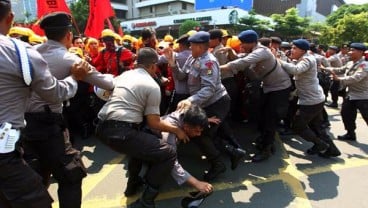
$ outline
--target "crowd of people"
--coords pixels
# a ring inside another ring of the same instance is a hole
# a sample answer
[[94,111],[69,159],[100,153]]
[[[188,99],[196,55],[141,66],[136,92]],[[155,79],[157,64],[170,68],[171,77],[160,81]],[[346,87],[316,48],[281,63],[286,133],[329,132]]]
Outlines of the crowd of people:
[[[357,109],[368,125],[368,76],[367,47],[362,43],[344,44],[340,47],[330,45],[325,53],[323,47],[302,39],[285,42],[278,37],[261,37],[253,30],[242,31],[236,36],[231,36],[225,29],[212,29],[208,31],[191,31],[175,39],[169,34],[159,39],[152,28],[142,30],[140,39],[127,35],[122,37],[108,29],[102,30],[100,39],[72,35],[71,15],[61,12],[50,13],[41,19],[40,26],[45,32],[46,38],[34,36],[28,29],[11,27],[14,16],[11,10],[10,0],[1,0],[0,5],[0,80],[1,92],[0,125],[0,203],[1,207],[51,207],[52,199],[46,191],[52,174],[58,184],[59,207],[64,208],[77,208],[81,206],[82,181],[87,174],[79,151],[72,146],[76,138],[90,138],[95,131],[97,138],[113,150],[128,156],[128,180],[124,194],[128,197],[136,194],[144,187],[141,197],[129,206],[133,208],[155,207],[155,199],[170,174],[179,185],[188,184],[197,191],[196,198],[202,200],[213,191],[212,182],[227,170],[222,154],[227,154],[233,171],[247,158],[256,163],[271,158],[275,151],[275,135],[295,134],[313,144],[305,153],[323,158],[338,157],[341,153],[327,132],[329,124],[326,108],[339,108],[338,97],[343,97],[340,111],[347,134],[339,136],[339,140],[357,140],[355,133]],[[207,159],[208,167],[202,178],[196,178],[184,169],[177,157],[177,144],[193,142]],[[231,128],[232,122],[254,122],[259,134],[254,144],[258,151],[253,155],[249,155]],[[330,92],[331,102],[326,102]]]

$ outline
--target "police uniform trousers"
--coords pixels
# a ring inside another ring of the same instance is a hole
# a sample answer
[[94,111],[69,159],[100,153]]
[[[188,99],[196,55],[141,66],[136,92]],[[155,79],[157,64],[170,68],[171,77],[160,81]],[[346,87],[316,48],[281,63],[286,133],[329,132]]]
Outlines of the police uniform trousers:
[[231,99],[230,114],[232,119],[233,118],[239,118],[240,110],[239,94],[239,88],[237,84],[237,81],[235,77],[229,77],[221,80],[221,81],[229,95]]
[[331,140],[326,131],[322,126],[323,121],[323,117],[322,112],[324,108],[324,102],[314,105],[299,105],[294,119],[293,126],[293,130],[304,139],[311,142],[316,143],[320,143],[322,139],[323,141],[328,142]]
[[261,113],[261,117],[259,121],[258,127],[261,133],[260,142],[260,146],[267,147],[274,144],[276,130],[278,123],[281,119],[285,117],[288,111],[289,100],[288,100],[291,88],[286,89],[264,93],[261,98],[262,102]]
[[[216,148],[214,141],[216,137],[219,126],[220,125],[210,124],[210,128],[205,128],[201,136],[190,139],[196,144],[197,144],[200,149],[205,156],[210,161],[214,160],[220,156],[220,152],[219,152],[218,148]],[[205,111],[208,117],[216,116],[218,118],[222,121],[224,121],[224,120],[228,114],[230,109],[230,103],[231,101],[229,95],[224,96],[214,103],[204,108]]]
[[49,194],[46,188],[42,183],[41,177],[29,166],[25,162],[17,151],[12,152],[3,154],[0,154],[0,207],[3,208],[51,208],[52,199]]
[[168,178],[176,160],[176,151],[168,144],[155,135],[150,133],[147,133],[141,130],[139,125],[121,121],[109,120],[104,121],[100,121],[97,126],[96,133],[98,138],[112,149],[120,153],[125,154],[130,157],[129,165],[135,164],[135,168],[128,168],[130,172],[129,175],[138,175],[136,171],[140,171],[141,162],[148,163],[148,168],[145,177],[147,183],[154,188],[158,189]]
[[74,155],[66,155],[66,151],[63,132],[64,130],[62,115],[55,113],[43,113],[26,113],[25,118],[27,122],[27,125],[23,132],[22,143],[25,154],[24,158],[42,176],[44,185],[48,186],[51,174],[56,180],[58,184],[58,188],[59,208],[81,208],[82,188],[81,190],[82,180],[85,176],[85,172],[79,168],[73,169],[66,168],[68,165],[75,160]]
[[356,128],[356,124],[355,122],[357,115],[358,108],[363,118],[367,125],[368,125],[368,100],[349,100],[349,97],[346,97],[343,102],[341,112],[341,114],[345,129],[349,132],[354,132]]

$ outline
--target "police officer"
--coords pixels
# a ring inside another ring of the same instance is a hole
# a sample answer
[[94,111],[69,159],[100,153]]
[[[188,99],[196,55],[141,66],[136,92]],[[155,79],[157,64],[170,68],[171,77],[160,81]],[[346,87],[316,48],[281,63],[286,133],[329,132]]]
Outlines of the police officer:
[[[58,195],[60,208],[76,208],[80,207],[82,194],[81,188],[82,180],[86,175],[83,164],[78,151],[71,151],[66,154],[66,148],[64,142],[64,132],[66,128],[62,114],[63,102],[50,102],[40,97],[37,93],[33,93],[27,106],[25,116],[27,123],[24,133],[23,143],[25,151],[25,158],[31,160],[38,159],[39,163],[39,173],[43,178],[45,186],[48,186],[51,173],[58,182]],[[72,45],[71,18],[69,14],[61,12],[47,14],[40,22],[40,27],[45,30],[48,41],[36,47],[37,49],[49,64],[51,72],[57,79],[62,79],[70,75],[69,69],[73,64],[82,62],[82,59],[74,54],[68,52],[67,48]],[[114,86],[113,77],[99,73],[94,67],[88,65],[90,71],[83,81],[87,82],[107,90],[112,90]]]
[[133,183],[137,180],[137,171],[139,172],[141,168],[141,162],[147,162],[149,167],[145,176],[145,180],[147,185],[140,199],[130,206],[133,207],[155,207],[154,201],[158,193],[160,186],[165,182],[173,167],[176,159],[176,151],[165,142],[161,140],[155,135],[142,131],[141,126],[144,119],[148,126],[152,129],[176,134],[179,140],[186,142],[188,138],[184,132],[179,128],[161,120],[159,108],[161,97],[160,89],[153,77],[155,73],[158,56],[157,52],[153,48],[145,47],[138,50],[137,63],[137,68],[133,70],[125,72],[116,78],[116,85],[111,97],[103,107],[98,115],[100,121],[97,130],[97,136],[106,144],[114,150],[127,155],[134,161],[133,165],[128,164],[128,172],[133,176],[128,178],[128,184]]
[[[176,69],[189,81],[187,82],[189,89],[190,97],[178,103],[178,108],[180,109],[192,104],[196,104],[203,108],[206,112],[208,117],[216,116],[218,118],[223,121],[229,112],[230,104],[230,98],[226,91],[225,87],[221,84],[219,66],[217,60],[212,54],[208,53],[210,35],[208,32],[200,31],[191,36],[188,40],[191,44],[192,55],[187,60],[183,67]],[[205,181],[210,181],[216,178],[219,174],[224,172],[226,168],[220,157],[220,153],[214,144],[214,140],[217,133],[218,125],[211,125],[211,127],[206,129],[200,137],[193,140],[199,147],[210,163],[210,169],[204,176]],[[230,157],[232,163],[232,167],[236,168],[242,157],[246,156],[245,153],[242,149],[236,148],[231,145],[224,145]],[[179,67],[172,58],[168,59],[169,65],[173,68]]]
[[306,140],[314,143],[314,146],[307,150],[307,154],[318,154],[325,157],[335,157],[341,154],[331,139],[322,127],[322,112],[324,107],[325,97],[322,89],[319,83],[317,75],[317,62],[313,55],[308,54],[309,46],[309,42],[304,39],[293,40],[293,45],[291,51],[291,59],[296,60],[296,63],[290,63],[280,60],[282,68],[290,74],[294,75],[295,85],[297,90],[298,100],[298,109],[295,116],[293,124],[293,130]]
[[[327,59],[327,60],[330,64],[331,67],[340,67],[343,65],[339,55],[338,54],[339,48],[336,46],[329,46],[327,52],[330,56]],[[338,106],[338,102],[339,90],[341,89],[338,81],[334,81],[333,79],[331,86],[330,85],[331,98],[332,102],[331,103],[327,103],[326,106],[334,108],[337,108]]]
[[238,36],[242,44],[241,46],[248,55],[230,62],[220,67],[223,70],[232,70],[236,73],[243,70],[249,70],[250,65],[257,74],[259,80],[262,80],[263,84],[263,93],[262,98],[263,102],[261,106],[261,114],[259,124],[261,135],[258,139],[258,143],[257,146],[260,151],[252,158],[253,162],[258,162],[267,159],[272,155],[276,129],[277,124],[280,119],[285,117],[288,109],[288,100],[291,84],[289,76],[281,67],[272,53],[270,49],[258,43],[258,34],[252,30],[248,30],[241,32]]
[[[368,123],[368,62],[364,60],[364,51],[368,48],[362,43],[352,43],[350,46],[350,56],[351,60],[345,66],[335,68],[331,67],[326,69],[333,73],[333,79],[343,86],[347,86],[347,96],[345,97],[342,105],[341,114],[343,120],[344,126],[347,131],[346,135],[338,136],[338,139],[343,140],[350,140],[355,141],[356,137],[355,132],[356,126],[355,122],[358,108],[367,125]],[[345,76],[341,77],[335,75],[341,72],[345,72]]]
[[[6,35],[13,22],[14,15],[11,11],[11,2],[8,0],[0,0],[0,86],[2,90],[0,92],[0,118],[2,137],[0,140],[0,196],[0,207],[37,208],[51,208],[52,200],[41,180],[40,176],[29,167],[23,160],[15,142],[18,140],[21,129],[25,127],[24,116],[25,109],[32,90],[44,99],[50,102],[61,102],[73,96],[77,89],[77,83],[71,75],[62,80],[58,80],[51,75],[48,66],[39,53],[28,46],[26,46],[21,43],[17,43],[17,47]],[[19,60],[21,56],[25,64],[21,66]],[[9,142],[7,147],[3,146],[5,141]],[[81,78],[87,73],[84,71]],[[24,58],[28,56],[28,61]],[[6,138],[5,136],[11,136]]]

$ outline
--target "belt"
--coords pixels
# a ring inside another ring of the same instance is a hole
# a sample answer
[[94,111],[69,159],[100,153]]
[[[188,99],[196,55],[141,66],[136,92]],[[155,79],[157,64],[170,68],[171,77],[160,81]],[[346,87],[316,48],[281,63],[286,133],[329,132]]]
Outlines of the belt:
[[109,128],[116,128],[127,127],[136,129],[140,129],[142,125],[140,124],[142,123],[132,123],[123,121],[111,120],[104,120],[106,121],[102,121],[102,125]]

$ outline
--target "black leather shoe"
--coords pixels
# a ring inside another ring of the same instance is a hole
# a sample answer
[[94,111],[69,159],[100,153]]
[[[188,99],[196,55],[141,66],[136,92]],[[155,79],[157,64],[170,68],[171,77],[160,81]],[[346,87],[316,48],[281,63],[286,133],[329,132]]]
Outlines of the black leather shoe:
[[246,151],[240,148],[235,148],[234,146],[230,145],[225,145],[225,148],[230,157],[231,163],[231,169],[234,170],[235,170],[241,161],[246,155]]
[[226,167],[224,163],[220,160],[215,160],[217,161],[212,162],[211,166],[208,172],[204,174],[204,181],[210,182],[210,181],[214,180],[217,176],[226,171]]
[[264,150],[261,150],[255,154],[252,158],[252,162],[260,162],[266,160],[270,157],[271,157],[274,152],[274,150],[273,145],[272,145],[268,147],[263,149]]
[[338,140],[352,141],[356,141],[356,137],[355,133],[347,133],[345,134],[337,137]]
[[338,104],[334,102],[332,102],[325,105],[328,107],[334,108],[338,108]]
[[307,154],[312,155],[320,153],[323,153],[327,151],[329,147],[329,145],[325,142],[321,141],[321,143],[319,144],[315,144],[310,148],[306,151]]
[[341,153],[333,142],[332,140],[330,141],[328,141],[329,146],[327,150],[327,151],[319,153],[319,156],[327,158],[332,157],[337,157],[341,155]]
[[190,192],[189,195],[191,196],[183,198],[181,201],[182,208],[198,208],[208,196],[212,194],[212,192],[205,194],[207,193],[203,193],[196,191],[198,192]]
[[144,182],[142,178],[140,177],[136,178],[128,178],[127,186],[125,191],[124,193],[126,197],[129,197],[134,195],[138,193],[138,191],[144,184]]

